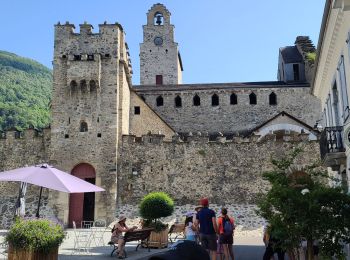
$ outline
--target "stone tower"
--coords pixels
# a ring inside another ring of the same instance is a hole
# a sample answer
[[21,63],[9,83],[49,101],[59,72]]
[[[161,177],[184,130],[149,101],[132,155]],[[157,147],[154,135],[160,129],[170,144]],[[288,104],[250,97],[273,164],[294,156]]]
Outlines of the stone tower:
[[181,59],[178,49],[178,45],[174,40],[174,25],[170,24],[170,17],[171,15],[164,5],[160,4],[154,4],[147,14],[147,24],[143,26],[143,43],[140,44],[140,85],[159,85],[182,84],[182,71],[183,71]]
[[53,74],[52,121],[51,130],[50,163],[59,168],[104,188],[105,192],[89,194],[73,194],[69,195],[62,193],[53,194],[54,208],[59,218],[64,220],[66,224],[72,225],[72,221],[102,219],[109,221],[115,216],[116,194],[116,187],[117,149],[121,134],[129,134],[129,118],[130,96],[129,87],[131,83],[131,68],[122,27],[118,24],[100,24],[98,33],[94,33],[92,25],[85,23],[80,25],[80,33],[74,32],[74,25],[67,23],[63,25],[57,23],[55,30]]

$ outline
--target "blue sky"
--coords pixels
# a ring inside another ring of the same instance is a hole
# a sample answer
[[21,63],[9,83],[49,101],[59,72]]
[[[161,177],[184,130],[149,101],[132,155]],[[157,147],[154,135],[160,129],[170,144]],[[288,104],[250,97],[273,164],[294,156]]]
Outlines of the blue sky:
[[[175,38],[178,43],[184,67],[183,78],[184,83],[240,82],[248,81],[261,81],[276,80],[278,53],[278,47],[293,45],[297,35],[309,35],[316,46],[320,28],[325,0],[214,0],[164,0],[160,3],[165,4],[172,14],[171,20],[175,27]],[[139,44],[142,40],[142,25],[146,23],[146,14],[150,7],[160,0],[83,0],[12,0],[1,2],[0,31],[0,50],[6,50],[38,61],[51,68],[51,64],[53,52],[53,27],[58,21],[62,22],[69,21],[77,25],[86,21],[92,24],[98,31],[98,24],[106,21],[110,23],[118,22],[122,24],[126,32],[126,38],[130,49],[134,72],[133,83],[139,85]]]

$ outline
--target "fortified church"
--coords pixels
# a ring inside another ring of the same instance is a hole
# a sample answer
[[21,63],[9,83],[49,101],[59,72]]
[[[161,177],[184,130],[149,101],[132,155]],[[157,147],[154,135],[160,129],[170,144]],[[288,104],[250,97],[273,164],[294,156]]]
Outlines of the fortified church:
[[[297,37],[295,45],[279,48],[278,81],[266,82],[192,84],[182,84],[183,63],[178,44],[174,37],[174,27],[171,23],[171,15],[164,5],[155,3],[147,13],[147,22],[143,27],[143,41],[140,46],[140,86],[135,86],[131,84],[132,68],[123,28],[120,24],[100,24],[98,32],[94,32],[91,24],[83,23],[77,33],[74,25],[69,23],[55,25],[53,70],[52,123],[50,128],[40,131],[28,130],[22,133],[7,132],[0,141],[0,171],[45,162],[104,188],[107,192],[79,194],[67,194],[46,190],[43,214],[54,215],[68,225],[74,220],[114,219],[117,214],[137,215],[137,206],[143,196],[152,191],[164,191],[174,198],[179,213],[196,205],[200,197],[207,196],[214,206],[226,205],[232,208],[240,224],[250,226],[261,224],[254,212],[256,200],[260,193],[268,190],[268,185],[262,178],[262,172],[271,168],[270,157],[281,156],[297,146],[302,146],[306,153],[299,159],[300,164],[319,157],[318,131],[313,128],[319,118],[320,104],[317,98],[311,95],[309,83],[313,67],[306,59],[306,53],[315,49],[308,37]],[[0,187],[4,196],[0,204],[0,212],[4,217],[0,226],[8,226],[12,214],[10,206],[16,198],[18,186],[2,183]],[[34,204],[38,192],[37,187],[31,187],[28,193],[27,205]],[[28,209],[28,214],[34,214],[34,210]]]

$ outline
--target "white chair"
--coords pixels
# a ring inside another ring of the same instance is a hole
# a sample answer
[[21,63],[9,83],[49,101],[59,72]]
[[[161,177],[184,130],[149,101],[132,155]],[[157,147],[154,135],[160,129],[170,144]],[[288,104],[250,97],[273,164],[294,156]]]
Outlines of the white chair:
[[72,255],[75,253],[79,253],[81,252],[89,254],[90,253],[89,250],[91,239],[92,231],[87,229],[77,230],[75,221],[73,221],[74,237],[74,251],[73,249]]
[[109,230],[106,226],[106,221],[102,219],[101,219],[94,221],[93,227],[91,227],[92,234],[91,243],[94,243],[95,246],[103,246],[105,245],[104,236],[106,231]]

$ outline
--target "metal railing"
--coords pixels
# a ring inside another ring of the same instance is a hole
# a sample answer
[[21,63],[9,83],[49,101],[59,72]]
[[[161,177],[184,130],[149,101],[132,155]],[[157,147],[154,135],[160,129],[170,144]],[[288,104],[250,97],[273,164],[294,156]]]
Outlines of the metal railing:
[[333,127],[326,127],[321,134],[320,141],[320,145],[321,157],[323,160],[326,154],[332,153],[345,152],[345,149],[343,141],[343,126],[337,126]]

